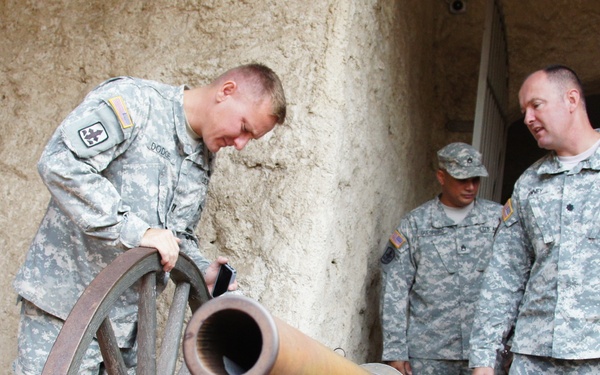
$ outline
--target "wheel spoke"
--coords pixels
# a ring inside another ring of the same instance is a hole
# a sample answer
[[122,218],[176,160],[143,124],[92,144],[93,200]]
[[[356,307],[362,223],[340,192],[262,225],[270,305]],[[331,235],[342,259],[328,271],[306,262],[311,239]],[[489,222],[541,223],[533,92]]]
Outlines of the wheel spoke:
[[[138,363],[137,374],[173,374],[174,369],[166,372],[157,372],[156,347],[157,320],[156,315],[156,273],[161,271],[160,257],[156,249],[146,248],[134,248],[123,253],[99,273],[81,295],[64,324],[50,353],[42,374],[47,375],[61,374],[74,375],[78,373],[82,358],[96,334],[100,344],[106,368],[111,367],[110,374],[126,374],[126,368],[108,317],[110,311],[122,294],[140,280],[138,315]],[[165,339],[161,345],[161,366],[168,369],[174,368],[170,361],[176,361],[180,343],[171,344],[171,335],[177,336],[175,341],[180,341],[185,310],[186,297],[192,313],[211,298],[200,271],[194,263],[184,254],[180,254],[175,267],[171,272],[171,278],[176,285],[176,289],[167,324]],[[184,364],[179,374],[190,374]],[[175,353],[171,351],[172,346],[176,348]]]
[[101,324],[97,332],[97,337],[106,370],[109,374],[122,375],[127,375],[127,370],[113,330],[109,319],[105,318]]
[[176,366],[177,358],[181,344],[181,339],[184,320],[187,307],[187,302],[189,297],[190,285],[188,282],[180,282],[176,287],[170,308],[168,318],[165,327],[158,364],[158,370],[157,374],[174,374]]
[[138,375],[156,375],[156,328],[157,324],[156,313],[156,274],[154,272],[146,274],[142,277],[140,285],[138,307],[138,330],[137,335],[138,351],[137,356],[138,360],[137,371]]

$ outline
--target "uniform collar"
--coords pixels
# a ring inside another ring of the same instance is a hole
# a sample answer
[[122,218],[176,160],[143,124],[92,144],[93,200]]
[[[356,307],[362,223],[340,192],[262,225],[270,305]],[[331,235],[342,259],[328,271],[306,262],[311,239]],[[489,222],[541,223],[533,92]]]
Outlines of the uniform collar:
[[203,169],[209,171],[214,155],[214,154],[210,152],[202,140],[200,138],[200,142],[193,140],[188,133],[187,126],[187,121],[183,105],[183,92],[190,88],[186,85],[182,85],[179,89],[174,104],[173,112],[176,132],[180,147],[180,150],[183,154],[188,155],[196,154],[195,162],[201,165]]
[[433,227],[438,228],[454,226],[465,226],[477,224],[485,222],[485,218],[479,214],[479,205],[477,197],[474,201],[474,204],[472,209],[467,215],[461,223],[457,224],[451,219],[446,215],[445,211],[441,202],[438,195],[435,199],[435,203],[432,208],[430,213],[431,215],[431,222]]
[[[543,158],[537,170],[537,175],[550,174],[556,174],[564,172],[567,172],[562,166],[555,152],[553,151]],[[583,169],[587,169],[599,171],[600,169],[600,147],[598,147],[594,153],[588,158],[582,161],[577,165],[569,172],[573,173],[577,173]],[[600,132],[600,129],[596,129],[597,132]]]

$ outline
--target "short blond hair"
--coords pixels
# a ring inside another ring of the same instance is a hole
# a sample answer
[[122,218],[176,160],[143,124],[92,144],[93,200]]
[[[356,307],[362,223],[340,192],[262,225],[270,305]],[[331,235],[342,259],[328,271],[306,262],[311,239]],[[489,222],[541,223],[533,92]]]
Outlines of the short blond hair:
[[247,84],[247,88],[254,97],[255,95],[257,102],[265,98],[269,98],[271,102],[272,114],[277,119],[276,123],[281,124],[285,121],[286,115],[286,100],[284,90],[281,81],[275,72],[265,65],[258,63],[251,63],[233,68],[227,71],[212,82],[219,84],[228,80],[233,80],[237,82],[243,82]]

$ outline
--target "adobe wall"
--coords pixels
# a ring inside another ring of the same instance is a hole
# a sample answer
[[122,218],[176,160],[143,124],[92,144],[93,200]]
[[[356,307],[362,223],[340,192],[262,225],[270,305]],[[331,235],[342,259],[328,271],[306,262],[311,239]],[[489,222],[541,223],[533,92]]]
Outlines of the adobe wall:
[[[451,139],[470,140],[469,135],[449,135],[443,127],[448,117],[446,105],[437,107],[461,78],[449,78],[436,60],[446,52],[436,50],[435,35],[440,32],[440,4],[422,1],[232,1],[78,1],[54,0],[42,2],[2,2],[0,16],[1,75],[0,172],[2,176],[0,210],[0,260],[1,310],[4,322],[0,327],[0,368],[8,368],[16,353],[16,337],[19,312],[11,284],[50,198],[36,171],[36,163],[45,144],[57,125],[95,85],[112,76],[129,75],[175,84],[201,85],[227,68],[256,60],[272,67],[283,80],[289,104],[287,123],[240,152],[227,150],[219,151],[208,204],[199,228],[203,250],[209,258],[224,253],[238,270],[241,289],[278,317],[332,349],[340,347],[357,364],[379,360],[378,260],[386,239],[403,214],[434,195],[438,188],[433,179],[435,150]],[[452,110],[474,112],[454,106]]]

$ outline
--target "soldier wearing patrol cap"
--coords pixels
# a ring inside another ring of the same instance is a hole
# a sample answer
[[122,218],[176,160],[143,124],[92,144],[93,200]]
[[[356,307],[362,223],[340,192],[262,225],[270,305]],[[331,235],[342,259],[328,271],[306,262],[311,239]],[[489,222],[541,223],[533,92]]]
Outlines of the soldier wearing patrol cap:
[[487,171],[482,162],[481,154],[471,146],[464,143],[452,143],[439,150],[437,154],[440,169],[448,172],[453,177],[457,179],[466,179],[474,177],[487,177],[488,175]]
[[475,303],[478,296],[481,277],[490,257],[493,235],[500,222],[501,205],[490,201],[476,198],[481,178],[488,175],[479,152],[466,143],[451,143],[437,152],[439,167],[435,175],[441,186],[441,194],[408,213],[390,237],[381,260],[382,274],[382,296],[383,360],[404,374],[425,375],[449,375],[471,373],[468,366],[469,342]]
[[[204,274],[210,291],[215,281],[219,266],[228,260],[222,257],[211,263],[200,254],[196,229],[203,209],[211,171],[212,155],[222,147],[233,146],[240,151],[250,140],[259,138],[285,120],[286,102],[281,82],[272,70],[262,64],[249,64],[230,69],[207,85],[190,89],[129,77],[111,79],[91,91],[79,106],[68,115],[49,141],[38,163],[39,173],[52,195],[47,211],[14,282],[14,287],[23,301],[19,331],[18,356],[14,363],[16,374],[40,374],[61,327],[81,293],[97,274],[120,254],[130,248],[141,246],[158,248],[164,271],[169,272],[174,266],[180,251],[189,256]],[[137,292],[129,289],[116,303],[110,315],[118,343],[130,372],[135,372],[135,337]],[[97,341],[93,341],[83,359],[80,374],[99,374],[102,360]]]

